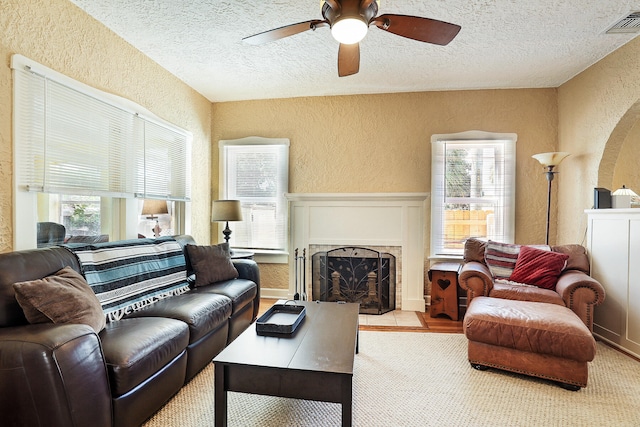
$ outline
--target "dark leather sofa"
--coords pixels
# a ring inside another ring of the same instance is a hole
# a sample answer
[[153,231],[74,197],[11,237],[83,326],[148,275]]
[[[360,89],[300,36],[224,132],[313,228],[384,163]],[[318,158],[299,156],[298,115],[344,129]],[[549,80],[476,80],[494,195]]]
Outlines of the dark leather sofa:
[[[239,274],[238,278],[195,288],[183,294],[162,300],[113,322],[97,333],[88,325],[80,324],[28,323],[14,293],[13,283],[46,277],[67,266],[81,273],[77,258],[62,246],[0,254],[0,409],[2,426],[135,426],[141,424],[158,410],[226,346],[256,319],[259,307],[260,290],[259,269],[253,260],[232,260]],[[189,235],[175,236],[180,245],[196,244]],[[194,274],[186,254],[188,280],[194,281]]]

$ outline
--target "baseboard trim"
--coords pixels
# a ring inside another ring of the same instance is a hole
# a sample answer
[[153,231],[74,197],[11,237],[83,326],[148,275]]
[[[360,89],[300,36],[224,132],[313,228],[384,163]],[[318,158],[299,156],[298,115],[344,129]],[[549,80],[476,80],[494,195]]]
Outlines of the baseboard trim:
[[280,299],[289,299],[293,297],[289,295],[288,289],[270,288],[260,288],[260,294],[261,298]]

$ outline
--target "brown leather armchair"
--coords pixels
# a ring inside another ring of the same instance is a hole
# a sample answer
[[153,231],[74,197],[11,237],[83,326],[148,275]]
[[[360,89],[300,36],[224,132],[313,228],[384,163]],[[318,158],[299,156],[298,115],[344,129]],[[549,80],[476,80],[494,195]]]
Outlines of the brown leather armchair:
[[576,313],[588,328],[593,332],[593,317],[594,307],[602,302],[605,297],[605,291],[600,283],[589,276],[590,268],[589,261],[585,248],[580,245],[575,244],[552,246],[551,251],[564,253],[569,256],[566,266],[559,277],[554,290],[496,282],[492,276],[484,258],[486,242],[475,238],[470,238],[465,242],[464,255],[464,263],[459,274],[459,284],[467,293],[467,307],[475,297],[484,296],[514,300],[544,302],[566,306]]

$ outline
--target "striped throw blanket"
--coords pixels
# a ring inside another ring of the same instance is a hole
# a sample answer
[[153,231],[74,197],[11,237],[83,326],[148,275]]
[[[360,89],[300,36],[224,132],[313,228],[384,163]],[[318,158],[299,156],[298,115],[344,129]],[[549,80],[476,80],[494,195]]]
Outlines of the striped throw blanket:
[[186,279],[186,269],[183,251],[178,242],[171,238],[142,239],[96,244],[70,244],[65,246],[77,256],[86,280],[100,301],[108,322],[118,320],[127,314],[147,306],[161,299],[186,292],[189,288]]

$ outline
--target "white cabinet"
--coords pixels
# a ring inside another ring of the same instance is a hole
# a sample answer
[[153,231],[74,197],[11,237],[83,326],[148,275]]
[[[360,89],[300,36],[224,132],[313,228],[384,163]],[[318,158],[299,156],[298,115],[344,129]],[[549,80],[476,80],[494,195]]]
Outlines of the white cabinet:
[[604,286],[606,294],[604,302],[595,308],[594,321],[594,333],[601,338],[640,358],[640,209],[601,209],[599,210],[587,210],[588,218],[588,249],[591,265],[591,275]]

